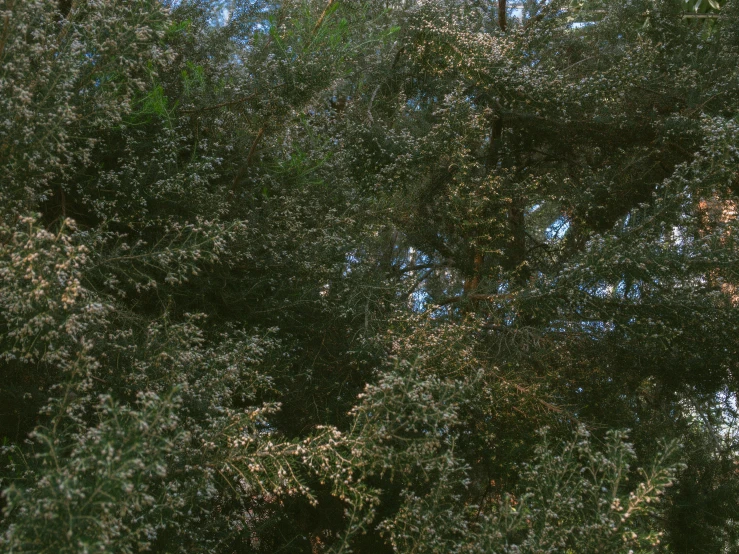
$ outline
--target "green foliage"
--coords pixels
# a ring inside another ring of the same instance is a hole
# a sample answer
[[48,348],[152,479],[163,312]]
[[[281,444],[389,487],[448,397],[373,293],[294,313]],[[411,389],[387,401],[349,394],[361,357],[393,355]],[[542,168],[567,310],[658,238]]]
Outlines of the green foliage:
[[[513,500],[508,498],[501,504],[501,516],[505,522],[509,538],[518,536],[518,549],[522,552],[559,552],[563,551],[610,552],[652,552],[661,542],[663,533],[655,529],[649,519],[660,514],[659,504],[663,492],[672,483],[677,468],[674,463],[678,453],[676,444],[665,445],[647,470],[639,469],[637,474],[640,481],[634,486],[629,486],[630,465],[637,457],[631,445],[625,442],[625,434],[618,432],[609,432],[602,451],[596,451],[586,430],[580,428],[572,441],[555,448],[548,444],[546,433],[542,443],[536,448],[537,462],[523,471],[521,488],[524,492],[513,507]],[[501,544],[500,551],[504,552],[512,548]]]
[[256,0],[83,0],[72,2],[0,0],[0,386],[3,512],[0,544],[7,552],[529,552],[736,552],[737,548],[737,398],[739,127],[739,5],[736,1],[524,2],[522,10],[476,1]]
[[[93,552],[98,551],[137,552],[149,543],[177,503],[167,497],[167,457],[171,456],[181,438],[174,409],[178,400],[176,396],[160,398],[153,393],[141,393],[134,407],[123,407],[102,394],[92,415],[97,424],[75,429],[57,429],[60,422],[55,421],[51,428],[39,428],[32,435],[39,444],[34,466],[25,468],[33,480],[28,488],[12,486],[6,491],[7,509],[17,522],[6,536],[6,548],[12,552]],[[49,533],[50,529],[65,529],[65,533]],[[64,444],[70,437],[75,443]]]

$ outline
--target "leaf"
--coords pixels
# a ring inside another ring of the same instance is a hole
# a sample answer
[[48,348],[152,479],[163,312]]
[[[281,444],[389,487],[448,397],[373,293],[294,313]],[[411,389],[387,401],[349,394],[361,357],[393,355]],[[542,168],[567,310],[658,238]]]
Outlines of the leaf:
[[718,1],[716,0],[708,0],[709,3],[712,8],[716,10],[720,10],[720,6],[721,7]]

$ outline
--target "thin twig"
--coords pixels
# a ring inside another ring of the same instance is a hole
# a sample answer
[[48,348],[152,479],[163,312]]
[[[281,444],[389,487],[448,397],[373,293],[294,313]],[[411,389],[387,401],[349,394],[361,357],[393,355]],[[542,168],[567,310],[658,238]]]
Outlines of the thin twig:
[[252,158],[255,152],[257,146],[264,133],[266,127],[265,123],[259,130],[253,142],[248,154],[245,165],[248,166],[250,165]]
[[460,302],[468,300],[475,301],[494,301],[509,300],[514,298],[516,294],[510,293],[506,294],[471,294],[458,296],[447,299],[439,303],[438,306],[443,306],[448,304]]
[[258,144],[264,133],[266,128],[266,122],[258,131],[256,136],[251,146],[245,162],[237,174],[234,178],[232,184],[232,192],[235,192],[235,188],[238,182],[244,175],[244,174],[250,165]]
[[257,95],[254,93],[250,95],[236,100],[228,101],[213,105],[200,108],[185,110],[181,110],[181,113],[188,114],[192,113],[196,113],[213,110],[223,107],[233,105],[239,104],[247,101],[255,97]]
[[313,35],[315,35],[322,24],[329,10],[335,2],[335,0],[329,0],[329,1],[326,6],[318,20],[313,30]]
[[[9,35],[9,15],[5,15],[3,23],[3,32],[2,37],[0,40],[0,59],[2,59],[3,54],[8,35]],[[14,3],[11,3],[9,7],[9,11],[13,10],[14,6]]]
[[370,123],[374,123],[374,120],[371,111],[373,103],[377,93],[380,89],[380,85],[378,85],[374,90],[371,96],[368,107],[367,112],[368,119]]
[[420,270],[429,269],[439,269],[450,266],[446,264],[428,263],[429,264],[420,264],[412,265],[396,269],[397,272],[402,273],[407,273]]
[[410,290],[405,293],[404,298],[407,300],[429,276],[433,273],[433,269],[430,269],[418,277],[410,289]]

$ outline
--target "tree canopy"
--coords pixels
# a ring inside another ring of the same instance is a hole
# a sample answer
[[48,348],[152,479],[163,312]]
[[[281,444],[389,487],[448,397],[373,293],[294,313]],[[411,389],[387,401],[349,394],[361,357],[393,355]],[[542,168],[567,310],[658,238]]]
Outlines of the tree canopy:
[[739,3],[735,0],[524,1],[440,0],[0,0],[0,434],[2,438],[2,549],[11,553],[154,552],[170,553],[383,552],[412,553],[739,553],[739,464],[737,406],[739,380]]

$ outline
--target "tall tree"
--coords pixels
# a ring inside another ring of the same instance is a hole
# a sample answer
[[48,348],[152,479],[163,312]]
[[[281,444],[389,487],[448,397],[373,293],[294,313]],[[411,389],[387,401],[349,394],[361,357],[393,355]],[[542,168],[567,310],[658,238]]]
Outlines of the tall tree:
[[308,0],[19,2],[0,0],[0,157],[4,170],[0,198],[0,343],[3,455],[3,547],[10,552],[391,552],[722,552],[737,549],[736,402],[736,233],[739,4],[719,3],[709,26],[685,20],[683,3],[640,0],[626,3],[525,2],[522,10],[507,2]]

